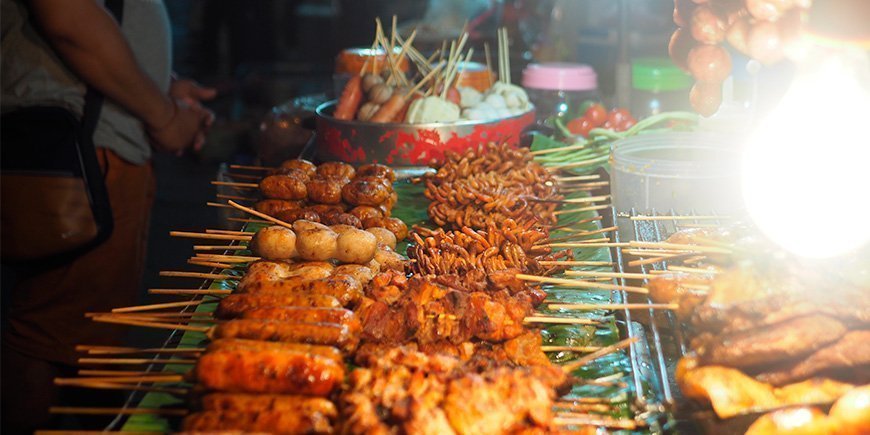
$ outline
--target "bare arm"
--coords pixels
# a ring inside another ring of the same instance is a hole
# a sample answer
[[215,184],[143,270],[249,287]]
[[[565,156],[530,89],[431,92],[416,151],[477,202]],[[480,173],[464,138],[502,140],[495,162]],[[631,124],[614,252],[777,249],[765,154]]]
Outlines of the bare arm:
[[125,108],[151,128],[159,128],[168,124],[174,113],[173,102],[139,66],[128,44],[117,23],[109,13],[93,0],[31,0],[32,11],[38,24],[49,42],[74,72],[86,82]]

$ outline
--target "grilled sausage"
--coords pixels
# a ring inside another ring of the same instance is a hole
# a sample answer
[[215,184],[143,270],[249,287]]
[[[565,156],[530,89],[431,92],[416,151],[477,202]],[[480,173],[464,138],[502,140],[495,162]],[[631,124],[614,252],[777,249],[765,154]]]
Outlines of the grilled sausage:
[[404,240],[408,235],[408,229],[406,224],[401,220],[397,218],[387,217],[381,218],[371,218],[363,221],[363,228],[381,227],[385,228],[394,233],[398,241]]
[[316,172],[317,166],[311,162],[307,160],[301,159],[291,159],[283,162],[279,167],[286,169],[298,170],[304,174],[309,178],[313,177]]
[[251,293],[290,294],[307,295],[325,295],[334,297],[344,306],[358,302],[363,297],[362,286],[354,277],[347,275],[312,280],[302,279],[295,277],[272,281],[258,281],[250,284],[244,288],[244,292]]
[[255,319],[281,321],[292,323],[331,323],[345,325],[350,329],[351,333],[358,333],[360,330],[360,324],[359,320],[354,312],[346,309],[332,308],[281,307],[259,307],[246,312],[240,317],[243,319]]
[[341,178],[352,179],[355,175],[356,172],[353,166],[340,162],[327,162],[318,166],[316,172],[316,176],[327,178]]
[[200,409],[204,411],[229,411],[252,412],[277,411],[307,414],[315,413],[328,418],[333,419],[337,417],[337,410],[332,402],[323,398],[292,395],[285,395],[267,394],[259,395],[239,393],[211,393],[203,396],[198,400]]
[[377,206],[387,201],[391,193],[391,187],[384,179],[369,177],[363,177],[354,179],[342,188],[342,196],[345,202],[357,206],[362,205]]
[[345,375],[344,367],[331,360],[317,356],[274,349],[221,349],[201,356],[194,370],[198,381],[205,388],[211,390],[234,392],[287,394],[298,394],[325,397],[341,384]]
[[[249,269],[238,285],[236,291],[242,293],[251,293],[261,291],[261,288],[268,283],[283,280],[287,280],[300,283],[330,277],[335,268],[330,264],[322,262],[312,262],[312,264],[299,263],[293,265],[279,266],[272,270],[266,270],[262,267],[259,267],[253,272]],[[302,267],[294,267],[300,265]]]
[[271,175],[262,179],[259,184],[259,188],[262,194],[267,198],[287,200],[303,200],[307,198],[306,180],[296,176],[290,175]]
[[190,414],[183,420],[182,429],[187,432],[196,433],[257,433],[280,434],[284,435],[306,433],[332,433],[332,427],[328,418],[320,413],[311,413],[276,411],[247,412],[241,411],[205,411]]
[[307,185],[308,199],[312,202],[323,204],[339,204],[342,200],[342,196],[341,191],[343,184],[332,179],[324,178],[315,178],[308,181]]
[[359,336],[351,333],[349,326],[329,323],[292,323],[277,321],[254,319],[237,319],[219,323],[212,331],[212,338],[239,338],[255,340],[289,342],[335,346],[346,352],[354,350],[358,344]]
[[293,201],[277,199],[266,199],[257,202],[254,207],[255,210],[270,216],[275,216],[281,212],[288,210],[296,210],[302,208],[301,201]]
[[243,339],[228,338],[214,340],[207,346],[207,351],[211,352],[222,349],[274,349],[315,355],[332,360],[343,365],[344,358],[340,351],[336,348],[331,346],[316,345],[300,343],[274,342]]
[[264,293],[250,293],[232,294],[222,299],[219,303],[215,314],[217,318],[226,319],[235,318],[254,308],[264,306],[295,306],[310,307],[339,308],[343,305],[336,298],[326,295],[294,293],[290,294],[284,293]]
[[396,177],[395,172],[390,167],[380,164],[374,163],[372,164],[366,164],[359,167],[356,172],[356,177],[366,177],[368,176],[380,178],[384,178],[391,183],[395,181]]

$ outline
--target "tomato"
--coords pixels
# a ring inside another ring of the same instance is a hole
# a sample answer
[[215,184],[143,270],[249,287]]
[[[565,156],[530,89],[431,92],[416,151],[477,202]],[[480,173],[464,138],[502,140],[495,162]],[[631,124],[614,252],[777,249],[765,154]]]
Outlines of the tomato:
[[589,131],[594,127],[590,121],[585,117],[581,117],[570,121],[567,125],[568,129],[572,134],[585,137],[588,136]]
[[584,117],[588,119],[593,126],[594,127],[598,127],[602,125],[607,119],[607,112],[606,108],[602,105],[597,103],[590,106],[585,112]]
[[629,115],[630,116],[625,119],[617,126],[616,131],[626,131],[637,123],[635,119]]
[[732,65],[730,56],[726,50],[720,46],[716,45],[698,45],[689,52],[688,61],[689,72],[694,76],[697,81],[712,82],[723,82],[731,73]]
[[608,120],[613,127],[617,128],[627,119],[633,119],[633,118],[628,110],[624,108],[613,108],[608,116]]

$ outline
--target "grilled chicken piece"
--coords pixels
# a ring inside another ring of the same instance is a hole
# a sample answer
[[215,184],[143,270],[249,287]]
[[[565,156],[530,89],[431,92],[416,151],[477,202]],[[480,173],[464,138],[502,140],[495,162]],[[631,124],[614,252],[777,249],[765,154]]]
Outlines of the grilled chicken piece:
[[323,398],[292,395],[259,394],[225,393],[208,393],[198,400],[201,411],[229,411],[252,412],[275,411],[306,414],[318,414],[318,417],[333,420],[337,417],[337,411],[333,402]]
[[274,342],[231,338],[225,339],[216,339],[211,341],[207,348],[208,352],[216,351],[222,349],[273,349],[291,351],[318,356],[332,360],[339,364],[344,364],[344,358],[340,350],[331,346],[315,345],[300,343]]
[[781,370],[762,373],[756,376],[758,380],[775,385],[780,385],[805,379],[818,373],[845,368],[862,368],[866,372],[870,372],[870,330],[850,331],[836,342],[819,350]]
[[250,411],[249,412],[235,411],[207,411],[191,414],[184,419],[182,426],[184,431],[199,433],[225,433],[229,431],[239,431],[243,433],[264,433],[285,435],[307,433],[332,433],[332,426],[328,418],[318,413],[308,413],[277,411]]
[[341,308],[341,304],[335,297],[324,295],[293,293],[294,294],[263,292],[259,293],[237,293],[224,297],[219,303],[215,313],[216,318],[229,319],[236,318],[253,309],[263,307],[285,307],[289,306],[304,307],[337,308]]

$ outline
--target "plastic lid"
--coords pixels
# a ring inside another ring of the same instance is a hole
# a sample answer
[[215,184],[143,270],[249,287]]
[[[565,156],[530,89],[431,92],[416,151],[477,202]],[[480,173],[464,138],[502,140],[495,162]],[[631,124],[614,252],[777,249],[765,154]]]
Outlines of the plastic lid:
[[655,92],[679,90],[686,89],[692,86],[693,80],[691,76],[683,71],[666,58],[639,58],[632,61],[632,87],[635,89]]
[[539,64],[529,64],[523,71],[522,85],[526,88],[553,90],[580,91],[589,91],[597,89],[597,75],[590,65],[571,63],[541,63]]

